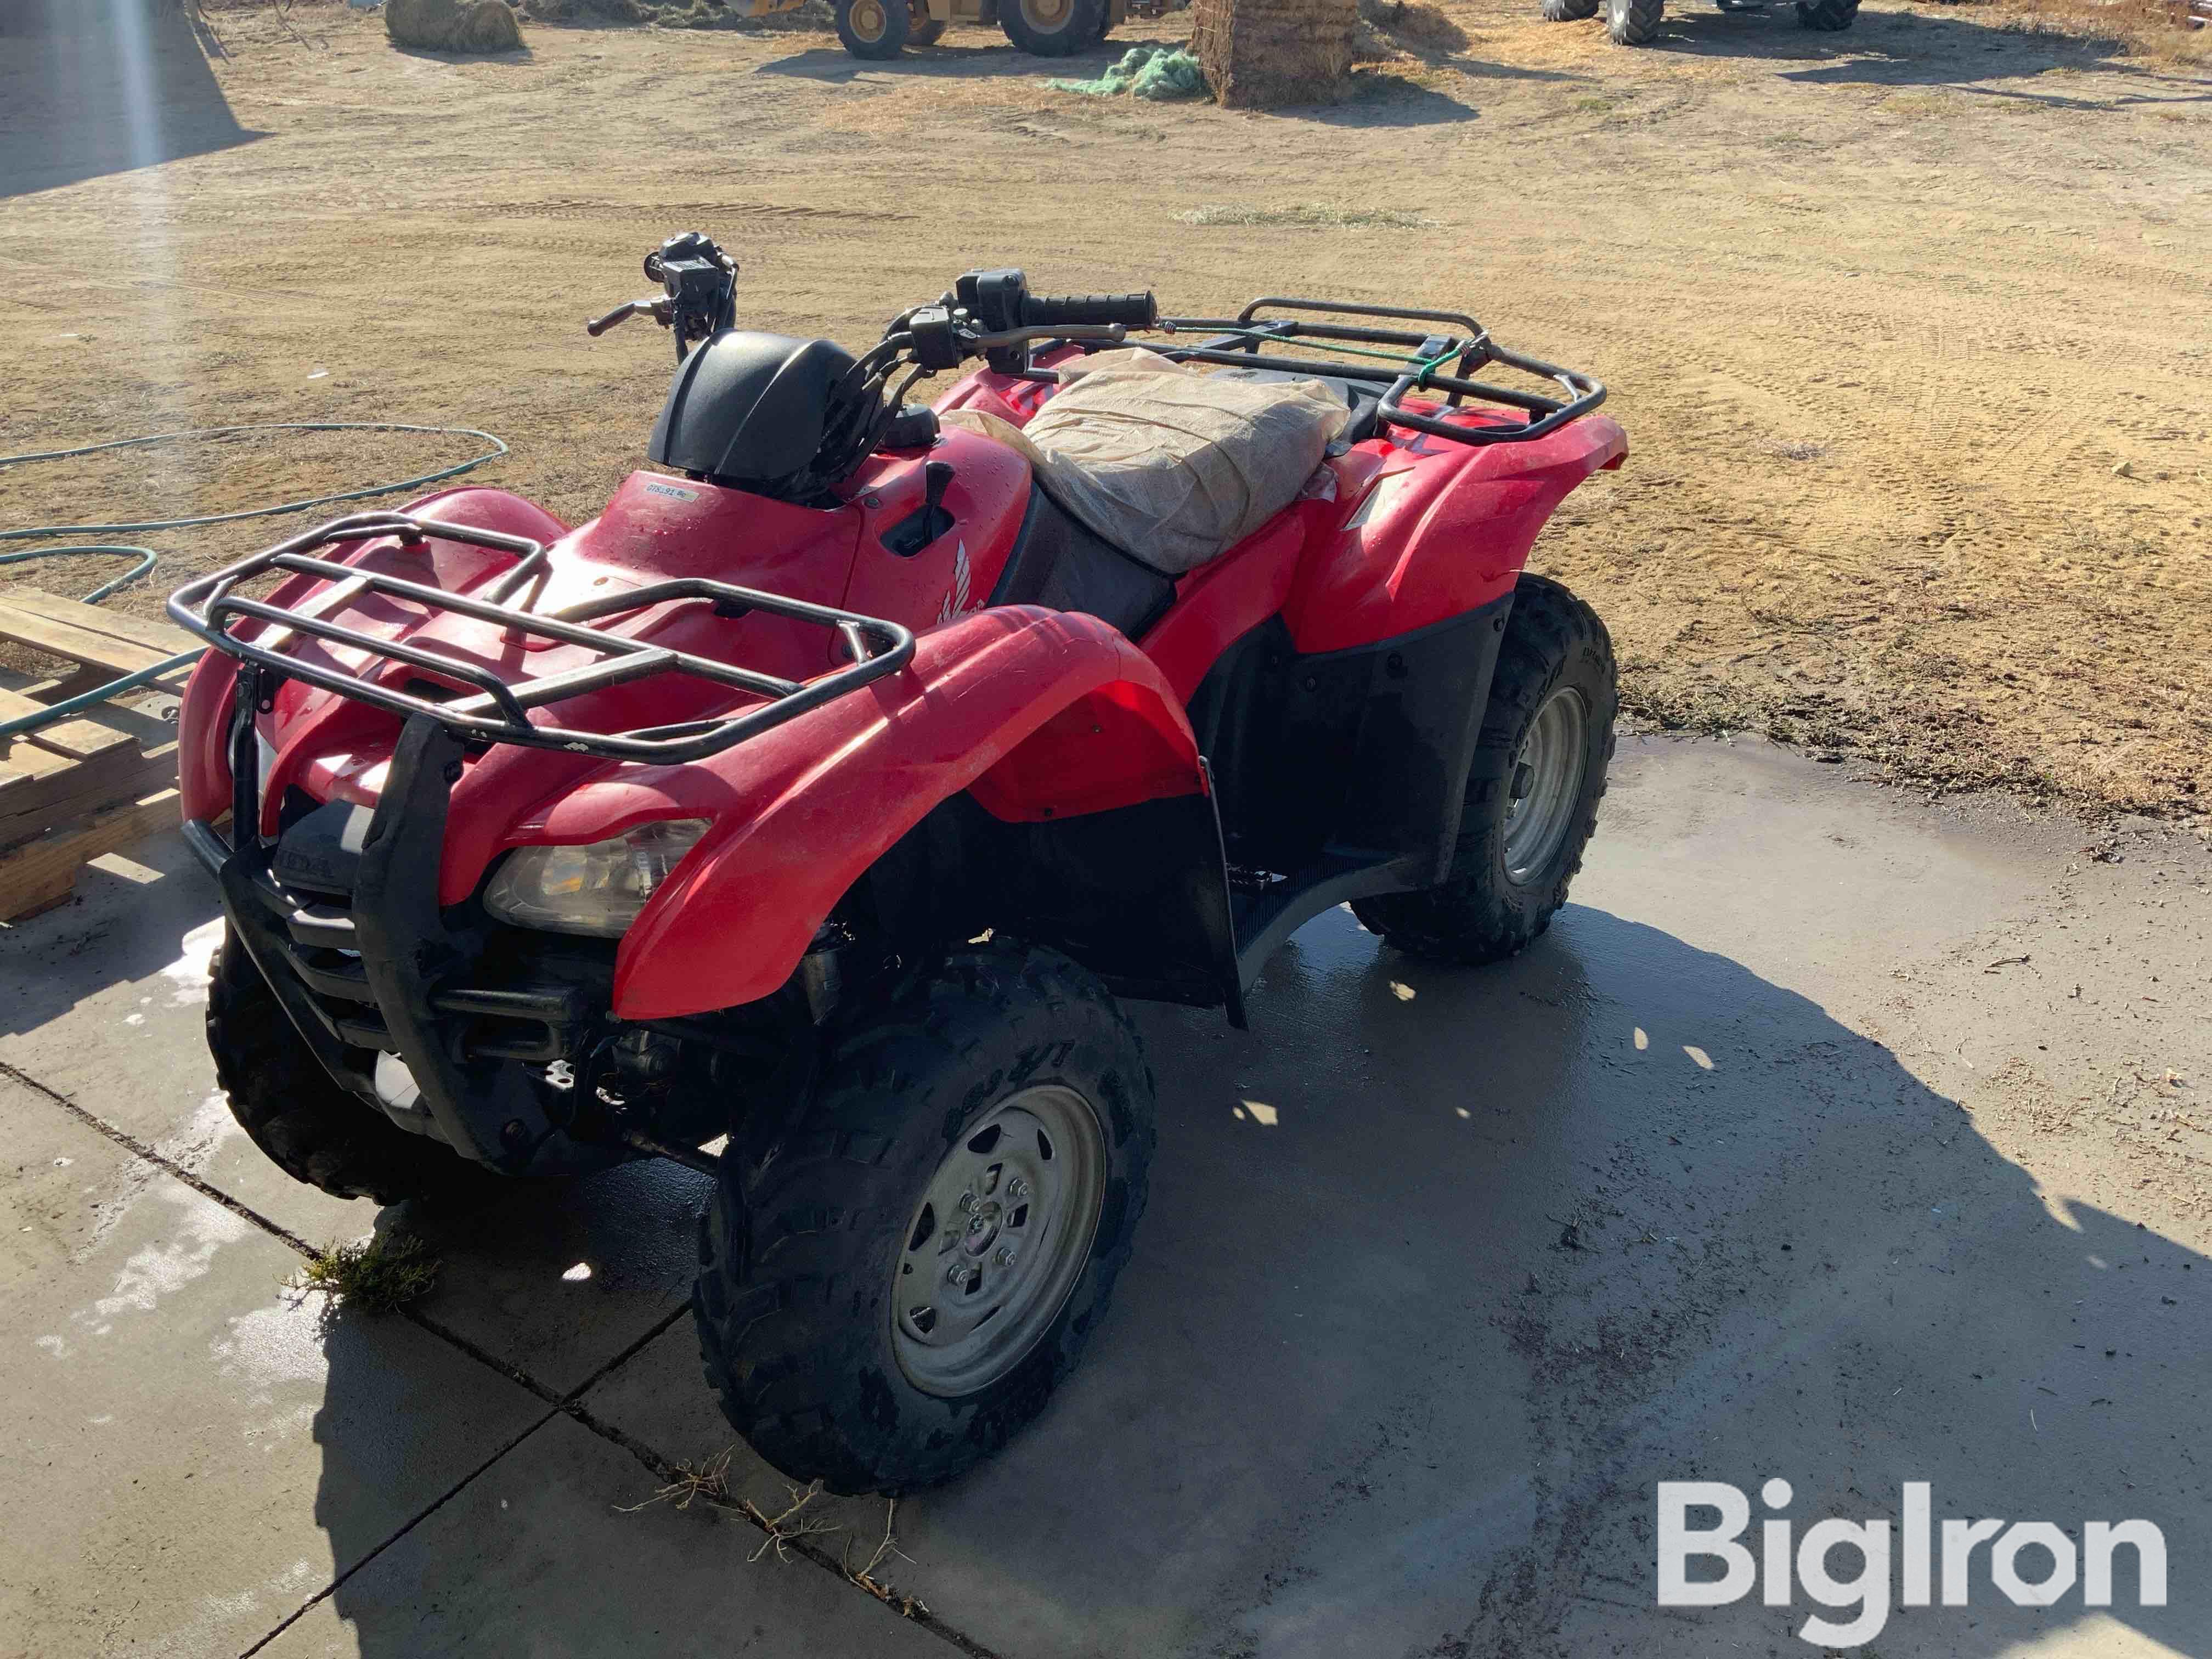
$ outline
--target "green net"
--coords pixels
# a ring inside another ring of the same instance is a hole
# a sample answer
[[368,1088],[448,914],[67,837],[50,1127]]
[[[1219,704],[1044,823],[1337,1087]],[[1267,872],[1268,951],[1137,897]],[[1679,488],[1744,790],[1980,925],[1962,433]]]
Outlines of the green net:
[[1199,61],[1187,49],[1133,47],[1097,79],[1087,81],[1054,79],[1048,83],[1054,88],[1088,96],[1109,96],[1127,94],[1150,100],[1167,100],[1211,96]]

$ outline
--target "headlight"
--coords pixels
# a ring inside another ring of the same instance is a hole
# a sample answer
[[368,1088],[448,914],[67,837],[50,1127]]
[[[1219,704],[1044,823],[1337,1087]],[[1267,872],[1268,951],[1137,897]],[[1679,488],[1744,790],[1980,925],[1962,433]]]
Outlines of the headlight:
[[709,826],[707,819],[677,819],[647,822],[617,837],[586,845],[527,847],[515,850],[500,867],[484,894],[484,907],[495,917],[518,926],[601,937],[620,937]]

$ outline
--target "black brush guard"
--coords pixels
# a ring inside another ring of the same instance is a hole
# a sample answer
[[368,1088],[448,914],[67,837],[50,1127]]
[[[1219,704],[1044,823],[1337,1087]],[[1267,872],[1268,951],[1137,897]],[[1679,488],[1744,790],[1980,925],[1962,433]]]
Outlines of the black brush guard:
[[[186,842],[218,878],[231,927],[311,1049],[337,1081],[401,1127],[441,1139],[464,1156],[510,1173],[560,1173],[598,1167],[630,1155],[623,1146],[569,1137],[574,1105],[592,1086],[589,1064],[578,1064],[567,1097],[537,1067],[586,1060],[605,1015],[612,966],[582,953],[560,973],[486,974],[487,945],[495,929],[473,904],[445,908],[436,896],[452,789],[468,753],[500,742],[627,761],[679,763],[715,754],[905,666],[914,653],[913,635],[895,623],[708,580],[667,580],[542,617],[507,601],[545,567],[544,544],[481,528],[372,514],[337,520],[184,586],[169,601],[170,615],[212,647],[240,659],[230,733],[232,839],[204,819],[185,823]],[[256,722],[288,678],[389,711],[404,722],[377,805],[358,831],[358,859],[343,890],[280,880],[264,838]],[[832,629],[851,659],[844,667],[804,684],[588,627],[590,620],[684,599],[706,599],[727,617],[757,610]],[[372,592],[592,649],[599,659],[575,671],[510,684],[478,665],[429,647],[377,639],[327,618]],[[691,675],[766,699],[727,716],[609,734],[532,723],[532,708],[658,672]],[[312,556],[315,548],[389,535],[416,546],[433,538],[514,553],[518,562],[480,599]],[[271,572],[317,575],[331,584],[294,611],[238,595],[238,585]],[[371,677],[381,662],[401,663],[479,688],[477,696],[434,702]],[[359,672],[301,660],[287,648],[307,636],[367,653]],[[377,1085],[375,1057],[390,1052],[404,1062],[418,1092],[413,1102],[392,1099]],[[231,631],[240,619],[262,625],[251,639]]]

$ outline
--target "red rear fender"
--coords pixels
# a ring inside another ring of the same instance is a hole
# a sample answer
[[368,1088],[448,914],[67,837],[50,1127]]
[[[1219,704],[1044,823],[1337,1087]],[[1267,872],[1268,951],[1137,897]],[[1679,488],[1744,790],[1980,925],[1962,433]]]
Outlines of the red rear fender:
[[[838,899],[902,836],[939,803],[965,789],[996,816],[1032,821],[1088,813],[1203,790],[1195,744],[1175,696],[1152,663],[1112,629],[1085,616],[1024,606],[998,608],[959,619],[921,636],[910,667],[703,762],[684,767],[618,767],[552,799],[508,831],[504,845],[589,843],[655,817],[709,817],[714,826],[621,941],[613,1011],[625,1019],[669,1018],[739,1005],[770,994],[787,979]],[[473,890],[486,866],[457,866],[458,837],[448,836],[443,886],[448,902]]]
[[1382,462],[1346,506],[1341,528],[1311,553],[1283,611],[1296,646],[1301,653],[1322,653],[1374,643],[1466,614],[1511,592],[1536,537],[1560,501],[1593,471],[1619,465],[1627,451],[1626,435],[1616,422],[1594,414],[1533,442],[1468,447],[1443,439],[1409,434],[1358,446],[1345,459],[1372,453]]

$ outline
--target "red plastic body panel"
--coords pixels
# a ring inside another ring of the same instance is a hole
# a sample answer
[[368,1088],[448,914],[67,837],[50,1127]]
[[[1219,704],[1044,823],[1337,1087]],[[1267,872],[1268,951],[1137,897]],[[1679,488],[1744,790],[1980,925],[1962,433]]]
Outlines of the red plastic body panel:
[[1186,704],[1220,654],[1241,635],[1280,610],[1290,592],[1310,533],[1309,516],[1295,509],[1274,520],[1228,552],[1180,580],[1174,607],[1146,634],[1141,646]]
[[[930,450],[872,457],[856,477],[854,497],[866,514],[842,602],[847,609],[897,620],[918,630],[982,607],[999,579],[1020,531],[1031,492],[1031,470],[1024,458],[1001,443],[951,427]],[[942,502],[955,526],[911,556],[896,553],[884,544],[884,535],[923,507],[926,463],[950,464],[955,471]]]
[[[656,817],[711,817],[715,824],[623,937],[617,959],[613,1012],[623,1019],[666,1018],[734,1006],[769,994],[787,980],[837,900],[886,849],[939,802],[966,788],[1001,817],[1036,819],[1200,792],[1203,786],[1194,740],[1177,701],[1150,661],[1103,623],[1033,607],[1003,607],[960,619],[923,635],[909,668],[705,761],[682,767],[618,767],[554,794],[504,837],[509,843],[572,844],[600,839]],[[449,836],[446,887],[466,892],[481,875],[481,861],[461,863]]]
[[[1315,546],[1284,610],[1296,648],[1309,653],[1350,648],[1405,634],[1472,611],[1510,592],[1537,535],[1560,500],[1590,473],[1626,456],[1626,436],[1612,419],[1594,414],[1534,442],[1470,447],[1423,434],[1399,433],[1354,447],[1383,464],[1336,534]],[[1449,414],[1443,410],[1409,406],[1416,413]]]

